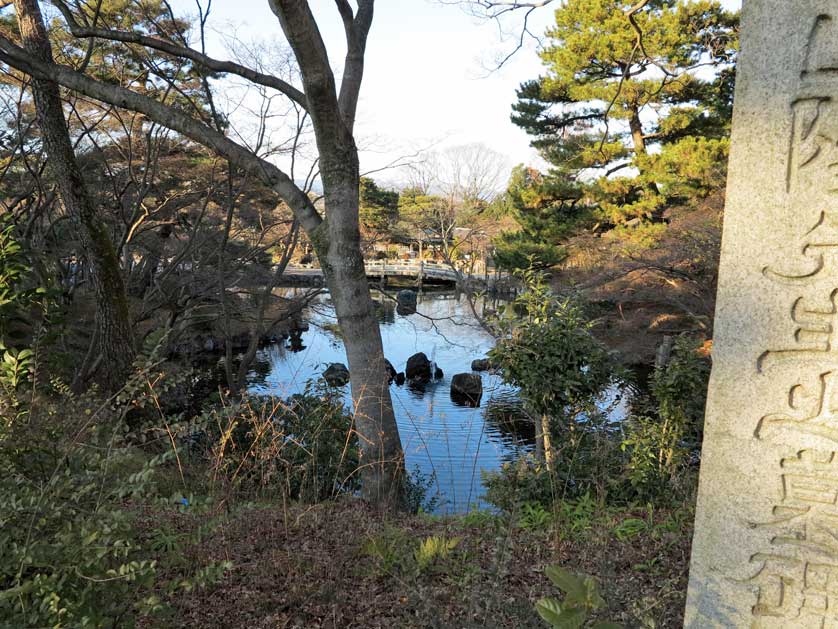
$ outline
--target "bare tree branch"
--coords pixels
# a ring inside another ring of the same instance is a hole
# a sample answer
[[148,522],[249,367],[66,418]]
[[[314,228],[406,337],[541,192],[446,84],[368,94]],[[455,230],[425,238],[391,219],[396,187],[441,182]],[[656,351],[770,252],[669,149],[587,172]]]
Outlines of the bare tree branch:
[[97,38],[139,45],[190,60],[211,71],[234,74],[258,84],[275,89],[303,107],[307,106],[306,95],[290,84],[274,76],[261,73],[235,62],[218,60],[186,46],[182,46],[158,37],[147,36],[139,33],[86,26],[79,24],[72,12],[63,0],[49,0],[60,11],[74,36],[81,38]]
[[470,6],[473,14],[478,15],[492,19],[496,19],[508,13],[521,9],[537,9],[551,4],[555,0],[538,0],[528,1],[506,0],[439,0],[444,4],[454,4]]
[[243,169],[253,171],[272,187],[297,215],[303,228],[309,231],[316,229],[322,220],[309,199],[286,174],[273,164],[265,160],[203,123],[176,109],[117,85],[100,82],[59,64],[49,64],[35,59],[5,37],[0,36],[0,60],[33,76],[55,81],[65,87],[95,99],[145,114],[152,120],[211,148]]

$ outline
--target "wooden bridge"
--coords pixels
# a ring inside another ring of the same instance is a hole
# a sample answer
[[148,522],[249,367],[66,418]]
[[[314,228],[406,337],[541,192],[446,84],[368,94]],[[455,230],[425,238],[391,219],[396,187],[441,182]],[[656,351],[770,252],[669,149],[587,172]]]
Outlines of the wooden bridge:
[[[422,282],[457,285],[468,284],[482,284],[487,288],[494,287],[496,283],[508,280],[508,274],[472,275],[462,271],[458,271],[443,263],[414,260],[371,260],[365,261],[366,276],[371,279],[384,280],[392,278],[414,279],[418,283]],[[286,270],[285,277],[295,283],[323,283],[323,275],[321,269],[308,266],[299,266],[289,265]]]
[[368,277],[373,278],[391,277],[410,278],[450,283],[457,283],[465,276],[461,273],[456,271],[449,266],[441,263],[415,260],[371,260],[365,262],[365,268]]

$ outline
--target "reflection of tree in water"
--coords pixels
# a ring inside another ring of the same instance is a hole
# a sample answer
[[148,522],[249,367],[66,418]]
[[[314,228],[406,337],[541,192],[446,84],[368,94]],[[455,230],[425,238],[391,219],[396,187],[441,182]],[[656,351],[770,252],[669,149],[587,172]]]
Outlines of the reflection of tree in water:
[[395,302],[386,298],[374,299],[373,303],[377,318],[382,323],[395,323],[396,306]]
[[252,362],[250,367],[251,377],[254,377],[260,381],[264,381],[270,374],[273,366],[270,360],[256,357]]
[[515,393],[497,393],[489,399],[485,407],[484,416],[487,429],[487,434],[491,440],[498,439],[505,447],[510,445],[527,447],[534,445],[535,435],[535,429],[534,424],[524,410],[522,402]]
[[302,335],[304,330],[300,328],[294,328],[289,331],[289,341],[288,347],[289,351],[294,352],[300,352],[306,349],[306,345],[303,345],[302,339]]
[[[525,448],[529,449],[534,446],[535,436],[535,424],[526,412],[521,399],[513,392],[496,393],[490,397],[485,406],[484,416],[489,439],[499,442],[506,447]],[[654,369],[644,365],[625,367],[622,380],[613,391],[615,396],[603,401],[601,409],[610,415],[599,428],[610,431],[616,429],[617,423],[622,422],[628,414],[648,412],[650,378]],[[618,412],[620,399],[626,399],[627,403],[624,412]],[[511,460],[514,456],[504,455],[504,459]],[[586,416],[581,416],[579,421],[586,421]]]
[[654,373],[654,366],[650,365],[633,365],[624,370],[620,391],[620,395],[627,400],[626,411],[626,415],[642,415],[649,412],[651,379]]

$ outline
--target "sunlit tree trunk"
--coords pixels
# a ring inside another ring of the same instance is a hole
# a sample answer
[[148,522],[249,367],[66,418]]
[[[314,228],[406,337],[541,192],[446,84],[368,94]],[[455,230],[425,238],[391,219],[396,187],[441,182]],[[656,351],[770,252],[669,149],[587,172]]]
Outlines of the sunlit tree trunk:
[[321,162],[327,218],[318,230],[314,242],[329,289],[343,337],[350,373],[355,427],[360,440],[361,458],[362,490],[365,497],[376,503],[395,506],[400,499],[404,470],[403,453],[389,389],[389,378],[385,364],[380,329],[370,292],[363,261],[358,224],[359,174],[357,153],[353,142],[344,152]]
[[549,416],[543,413],[540,420],[541,428],[541,434],[543,442],[544,458],[545,466],[548,471],[553,471],[554,467],[554,457],[552,447],[551,430]]

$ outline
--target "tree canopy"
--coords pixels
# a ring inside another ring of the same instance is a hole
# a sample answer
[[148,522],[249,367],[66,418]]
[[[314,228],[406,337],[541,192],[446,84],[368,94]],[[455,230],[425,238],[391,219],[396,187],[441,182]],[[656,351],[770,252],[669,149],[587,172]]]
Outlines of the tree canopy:
[[[546,32],[547,44],[540,54],[546,73],[521,85],[511,119],[533,137],[532,144],[552,167],[554,175],[570,182],[596,182],[591,191],[603,219],[615,224],[637,217],[659,218],[669,190],[665,176],[680,165],[668,153],[690,147],[699,155],[724,153],[732,99],[732,69],[737,47],[737,16],[724,10],[716,0],[652,0],[639,8],[624,0],[570,0],[555,12],[555,24]],[[698,180],[706,179],[706,173],[699,173]]]
[[361,177],[359,189],[360,217],[365,228],[379,233],[387,230],[398,220],[399,206],[399,192],[385,189],[378,186],[375,181],[367,177]]

